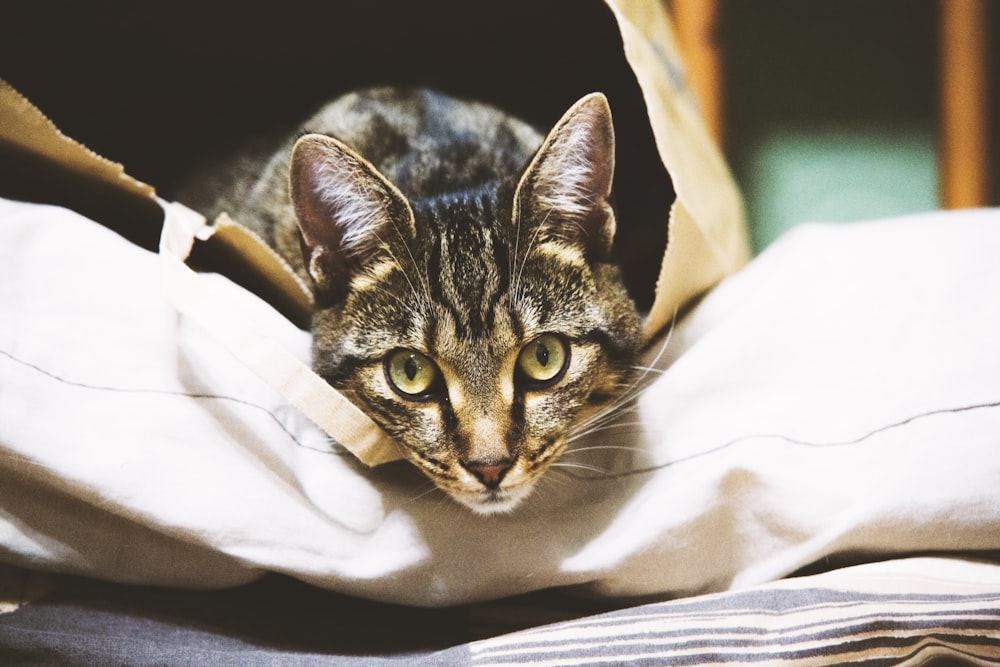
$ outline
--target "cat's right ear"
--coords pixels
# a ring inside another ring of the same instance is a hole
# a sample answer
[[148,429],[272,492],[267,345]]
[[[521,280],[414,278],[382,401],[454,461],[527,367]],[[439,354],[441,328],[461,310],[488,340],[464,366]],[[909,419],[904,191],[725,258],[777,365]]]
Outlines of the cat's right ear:
[[588,255],[605,258],[610,254],[616,226],[611,200],[615,163],[615,140],[611,111],[606,97],[600,93],[593,93],[578,100],[557,123],[546,138],[522,176],[515,194],[515,223],[520,235],[522,220],[536,226],[535,231],[526,232],[538,241],[552,240],[587,251]]
[[307,270],[319,291],[327,297],[336,298],[345,294],[352,275],[386,247],[396,234],[414,235],[412,212],[404,196],[374,166],[345,144],[326,135],[308,134],[298,139],[292,151],[290,174],[290,193],[301,233],[303,256]]

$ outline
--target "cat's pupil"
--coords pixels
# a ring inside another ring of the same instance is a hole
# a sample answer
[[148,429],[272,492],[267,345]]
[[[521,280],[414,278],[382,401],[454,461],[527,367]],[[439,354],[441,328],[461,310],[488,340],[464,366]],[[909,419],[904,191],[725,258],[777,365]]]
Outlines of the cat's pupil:
[[408,380],[412,382],[415,378],[419,370],[419,367],[414,357],[410,356],[405,360],[403,368],[404,372]]
[[549,358],[550,356],[548,348],[544,344],[539,344],[536,346],[535,357],[539,364],[543,367],[547,367],[549,362]]

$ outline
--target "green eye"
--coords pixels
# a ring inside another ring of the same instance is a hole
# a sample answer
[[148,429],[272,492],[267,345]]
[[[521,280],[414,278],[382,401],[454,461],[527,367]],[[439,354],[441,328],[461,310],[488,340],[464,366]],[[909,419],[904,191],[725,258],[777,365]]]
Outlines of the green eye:
[[439,376],[439,372],[435,364],[427,356],[412,350],[398,350],[388,356],[385,363],[386,374],[388,379],[395,390],[406,398],[415,399],[425,399],[434,388]]
[[548,385],[560,379],[568,364],[569,358],[569,349],[563,339],[553,334],[544,334],[529,342],[521,351],[518,358],[518,367],[522,376],[531,383],[538,385]]

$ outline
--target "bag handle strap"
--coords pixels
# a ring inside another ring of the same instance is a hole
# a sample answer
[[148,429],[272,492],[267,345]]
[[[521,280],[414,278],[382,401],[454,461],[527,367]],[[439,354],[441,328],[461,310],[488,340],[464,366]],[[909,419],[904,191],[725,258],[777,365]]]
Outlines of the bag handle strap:
[[366,465],[373,466],[403,458],[399,448],[368,416],[277,342],[246,325],[247,318],[229,303],[212,297],[211,291],[204,287],[201,276],[185,264],[197,240],[205,240],[212,236],[213,229],[200,214],[178,203],[160,201],[165,213],[160,242],[160,255],[163,287],[168,300],[177,310],[198,323],[221,343],[240,361],[317,425]]

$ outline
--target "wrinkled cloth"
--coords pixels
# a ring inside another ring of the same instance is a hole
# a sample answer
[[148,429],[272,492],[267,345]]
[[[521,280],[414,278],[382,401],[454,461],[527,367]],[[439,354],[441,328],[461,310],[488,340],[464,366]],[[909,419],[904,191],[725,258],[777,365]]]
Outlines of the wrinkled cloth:
[[[0,563],[124,582],[207,588],[234,586],[273,570],[331,590],[384,601],[425,606],[458,604],[560,585],[578,585],[599,596],[686,595],[744,587],[780,578],[832,555],[876,558],[911,552],[1000,550],[1000,262],[1000,210],[937,213],[859,224],[800,226],[709,293],[654,351],[640,396],[616,420],[579,439],[524,504],[508,515],[481,517],[449,500],[405,461],[368,469],[352,459],[163,298],[158,257],[66,209],[0,200]],[[213,277],[213,291],[296,356],[308,361],[310,339],[259,299],[221,277]]]

